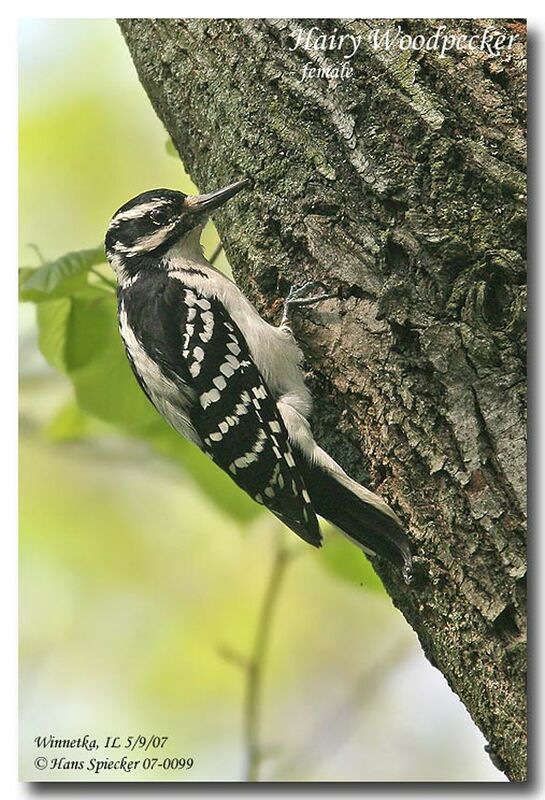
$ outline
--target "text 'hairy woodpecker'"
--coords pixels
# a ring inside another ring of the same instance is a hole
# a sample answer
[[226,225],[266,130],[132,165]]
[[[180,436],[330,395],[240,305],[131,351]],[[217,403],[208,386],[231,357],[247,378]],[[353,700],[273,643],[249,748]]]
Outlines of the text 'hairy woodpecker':
[[106,254],[117,278],[119,329],[135,377],[153,405],[174,429],[199,447],[257,502],[264,505],[285,524],[311,545],[320,546],[321,538],[317,514],[328,520],[366,552],[382,556],[401,567],[406,580],[411,576],[411,551],[399,518],[384,500],[356,482],[315,442],[309,423],[312,402],[301,368],[302,355],[289,324],[290,309],[332,296],[323,292],[308,296],[319,284],[306,285],[288,296],[279,328],[265,321],[233,282],[204,259],[199,241],[208,214],[251,184],[245,178],[208,194],[190,197],[176,190],[160,189],[144,192],[123,205],[113,216],[105,238]]

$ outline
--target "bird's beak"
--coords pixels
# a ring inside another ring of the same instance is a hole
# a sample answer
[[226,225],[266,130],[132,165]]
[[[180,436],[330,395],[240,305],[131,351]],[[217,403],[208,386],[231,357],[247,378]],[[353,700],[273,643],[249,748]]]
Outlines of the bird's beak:
[[208,212],[218,208],[242,190],[251,186],[251,182],[249,178],[244,178],[222,188],[207,194],[191,196],[186,197],[184,204],[185,210],[194,213]]

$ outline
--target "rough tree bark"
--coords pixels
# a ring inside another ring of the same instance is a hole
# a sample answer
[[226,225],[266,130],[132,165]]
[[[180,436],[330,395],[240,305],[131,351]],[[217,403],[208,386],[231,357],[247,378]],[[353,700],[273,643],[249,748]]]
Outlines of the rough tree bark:
[[[482,50],[448,52],[374,49],[368,37],[371,29],[396,28],[394,21],[288,20],[135,20],[119,21],[142,84],[193,178],[204,192],[247,173],[255,178],[255,191],[241,195],[215,217],[237,279],[266,317],[275,318],[278,300],[290,284],[317,278],[340,290],[340,297],[300,316],[297,333],[303,345],[316,402],[314,426],[318,438],[346,469],[387,497],[407,524],[417,557],[416,578],[409,590],[386,564],[376,564],[390,595],[417,633],[427,657],[443,673],[489,741],[495,760],[512,780],[526,780],[525,638],[525,233],[525,25],[513,20],[400,20],[403,31],[430,36],[444,23],[448,33],[482,34],[487,27],[505,35],[518,34],[513,47],[497,58]],[[354,74],[347,79],[315,77],[300,81],[305,62],[320,68],[343,62],[342,52],[294,48],[298,30],[315,24],[324,32],[362,35],[362,46],[350,62]]]

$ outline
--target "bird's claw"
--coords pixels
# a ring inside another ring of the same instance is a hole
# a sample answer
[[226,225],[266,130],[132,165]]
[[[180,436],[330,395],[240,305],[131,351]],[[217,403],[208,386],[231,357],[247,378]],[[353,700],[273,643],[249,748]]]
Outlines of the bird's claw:
[[[338,293],[329,291],[327,286],[320,281],[309,281],[298,287],[292,286],[284,302],[283,314],[282,318],[281,325],[285,325],[289,323],[290,310],[293,308],[309,305],[331,298],[336,297]],[[311,294],[317,291],[321,292],[318,294]]]
[[309,295],[307,295],[308,292],[312,292],[319,290],[323,293],[328,291],[327,285],[320,281],[308,281],[299,287],[295,286],[291,286],[287,297],[286,298],[285,302],[291,304],[297,304],[297,301],[304,299],[308,299]]

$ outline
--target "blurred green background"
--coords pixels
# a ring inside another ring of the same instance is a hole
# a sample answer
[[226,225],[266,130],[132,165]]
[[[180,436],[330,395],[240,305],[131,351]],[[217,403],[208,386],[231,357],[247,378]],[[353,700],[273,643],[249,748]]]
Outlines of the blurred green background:
[[[177,438],[146,403],[126,365],[116,333],[114,296],[107,282],[113,275],[89,254],[30,272],[67,252],[99,247],[111,213],[131,196],[156,186],[193,190],[180,162],[167,151],[167,136],[142,90],[117,26],[110,20],[26,20],[20,25],[20,264],[34,283],[21,307],[20,404],[20,776],[26,780],[97,780],[90,772],[36,770],[34,737],[51,733],[59,737],[154,734],[170,737],[163,754],[195,758],[191,773],[164,772],[98,775],[101,780],[241,780],[245,761],[242,733],[245,673],[226,652],[249,656],[278,538],[299,555],[288,566],[276,609],[261,705],[263,754],[260,780],[333,781],[503,781],[485,754],[483,738],[438,671],[424,659],[414,634],[391,603],[364,557],[330,530],[322,552],[306,547],[244,495],[200,454]],[[204,236],[209,253],[218,240],[211,224]],[[229,269],[222,256],[217,265]]]

